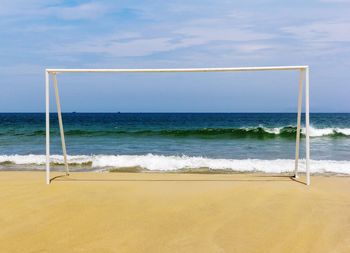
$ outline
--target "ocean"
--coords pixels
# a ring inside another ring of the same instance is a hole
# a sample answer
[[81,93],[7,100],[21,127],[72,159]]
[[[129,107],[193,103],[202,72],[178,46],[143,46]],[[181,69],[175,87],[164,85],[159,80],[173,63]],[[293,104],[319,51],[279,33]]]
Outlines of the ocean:
[[[276,173],[293,171],[294,167],[296,125],[297,113],[62,113],[69,162],[72,170],[116,170],[128,169],[138,171],[180,171],[184,170],[239,171],[255,171]],[[0,113],[0,170],[44,169],[45,159],[45,113]],[[311,129],[311,173],[331,173],[350,174],[350,113],[312,113],[310,117]],[[52,161],[54,169],[61,169],[63,163],[57,115],[53,112],[50,116],[51,130],[51,147]],[[304,170],[305,137],[301,136],[301,161],[300,170]]]

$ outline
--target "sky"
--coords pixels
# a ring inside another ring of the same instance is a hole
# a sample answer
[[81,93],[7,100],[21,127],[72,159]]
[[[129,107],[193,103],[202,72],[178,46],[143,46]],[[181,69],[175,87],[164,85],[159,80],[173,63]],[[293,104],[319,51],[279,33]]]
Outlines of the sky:
[[[0,112],[41,112],[45,111],[44,74],[45,68],[160,68],[306,65],[310,65],[311,112],[350,112],[350,0],[330,0],[286,1],[274,0],[230,1],[219,0],[129,1],[105,0],[101,1],[23,0],[0,0]],[[297,104],[298,72],[265,72],[261,73],[228,73],[134,74],[59,74],[58,79],[63,111],[96,112],[295,112]],[[52,93],[51,108],[56,111]]]

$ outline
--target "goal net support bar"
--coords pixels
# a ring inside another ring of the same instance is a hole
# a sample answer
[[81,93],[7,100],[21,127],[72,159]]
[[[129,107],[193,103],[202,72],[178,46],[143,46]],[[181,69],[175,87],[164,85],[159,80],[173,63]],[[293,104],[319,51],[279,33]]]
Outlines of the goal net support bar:
[[247,67],[225,68],[189,68],[167,69],[45,69],[45,86],[46,108],[46,179],[46,183],[50,184],[51,180],[50,175],[50,75],[52,76],[55,93],[58,118],[65,169],[67,175],[69,175],[69,171],[62,118],[59,93],[56,75],[66,73],[157,73],[200,72],[223,72],[274,71],[299,71],[300,75],[299,80],[298,103],[296,141],[295,158],[294,177],[298,178],[299,153],[300,149],[301,117],[303,92],[304,84],[305,82],[305,131],[306,139],[305,143],[306,179],[306,184],[310,186],[310,143],[309,102],[309,66],[272,66],[268,67]]

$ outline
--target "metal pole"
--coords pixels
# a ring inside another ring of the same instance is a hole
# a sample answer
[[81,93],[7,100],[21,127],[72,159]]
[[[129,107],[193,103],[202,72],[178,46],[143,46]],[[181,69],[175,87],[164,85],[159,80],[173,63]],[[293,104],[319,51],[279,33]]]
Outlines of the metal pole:
[[50,128],[49,124],[50,124],[49,105],[49,74],[47,70],[45,73],[45,87],[46,107],[46,183],[49,184],[50,184]]
[[61,140],[62,149],[64,160],[66,175],[69,175],[69,171],[67,159],[66,148],[65,142],[63,125],[61,111],[60,100],[57,82],[56,73],[53,73],[53,77],[56,100],[57,110],[59,124]]
[[310,135],[309,118],[309,69],[307,66],[306,70],[305,81],[305,113],[306,133],[306,184],[309,185],[310,185],[310,138],[309,133]]
[[298,178],[298,166],[299,162],[300,138],[301,120],[302,99],[302,95],[303,81],[305,73],[305,70],[301,68],[300,73],[299,84],[298,103],[297,125],[296,142],[295,161],[294,177],[297,178]]

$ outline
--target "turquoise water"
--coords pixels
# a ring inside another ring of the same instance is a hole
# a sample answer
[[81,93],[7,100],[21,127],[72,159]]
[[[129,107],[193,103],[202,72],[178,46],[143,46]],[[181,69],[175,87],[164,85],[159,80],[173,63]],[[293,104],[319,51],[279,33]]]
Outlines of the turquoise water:
[[[169,166],[162,159],[175,159],[176,168],[181,168],[178,163],[199,158],[203,160],[201,165],[205,165],[222,160],[222,168],[229,166],[227,162],[237,161],[241,162],[255,159],[260,162],[271,163],[280,159],[288,161],[294,158],[295,148],[296,114],[288,113],[117,113],[64,113],[63,117],[68,153],[78,164],[80,160],[101,159],[94,164],[115,167],[129,165],[124,163],[129,158],[135,162],[129,166],[133,165],[148,168],[148,162],[157,163],[163,166]],[[0,118],[0,162],[3,168],[7,164],[42,164],[42,157],[45,153],[45,115],[41,113],[1,113]],[[325,161],[321,167],[327,170],[326,163],[342,161],[345,170],[350,169],[345,161],[350,161],[350,114],[318,114],[311,114],[311,151],[312,159],[318,161]],[[51,154],[60,155],[61,151],[57,118],[57,114],[51,114]],[[302,135],[301,157],[304,153],[304,139]],[[185,163],[185,167],[191,166],[191,162]],[[238,168],[241,163],[236,163]]]

